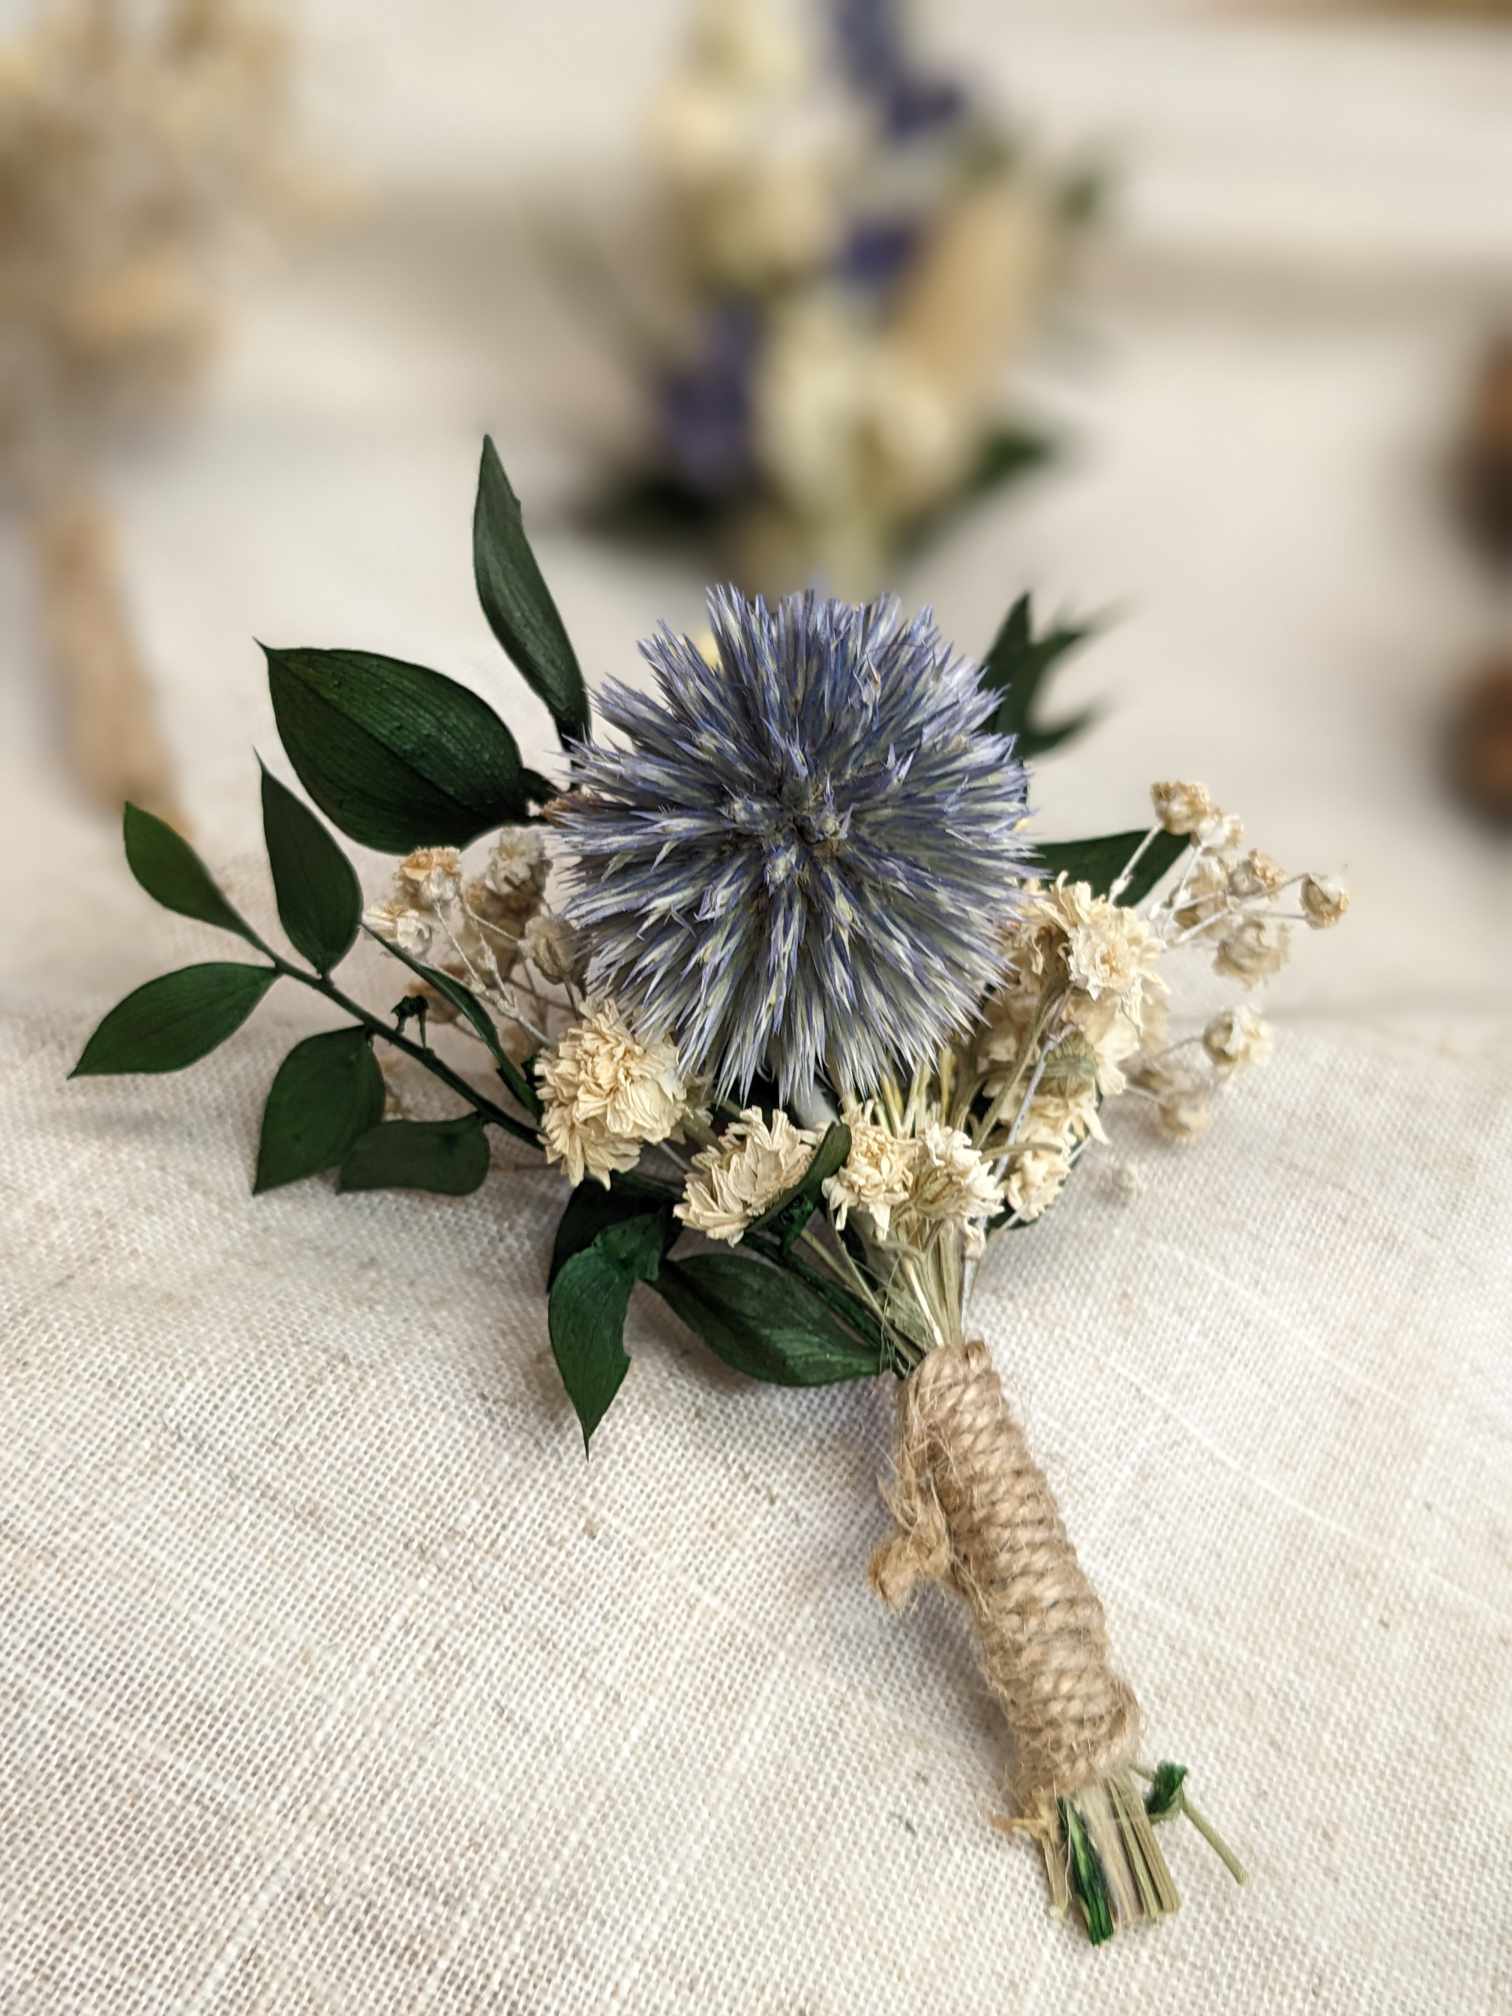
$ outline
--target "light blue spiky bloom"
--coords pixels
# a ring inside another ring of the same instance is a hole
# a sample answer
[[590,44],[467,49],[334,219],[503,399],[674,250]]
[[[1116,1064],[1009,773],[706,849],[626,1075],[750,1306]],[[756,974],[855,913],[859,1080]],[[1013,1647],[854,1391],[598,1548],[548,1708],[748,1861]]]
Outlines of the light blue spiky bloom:
[[1009,739],[985,728],[1001,697],[981,687],[979,666],[944,643],[928,609],[905,624],[893,597],[859,607],[805,593],[768,606],[724,587],[708,595],[719,665],[665,627],[640,649],[655,673],[654,695],[610,681],[598,697],[601,716],[629,745],[586,744],[573,751],[573,789],[552,811],[574,859],[568,915],[584,936],[590,992],[613,996],[641,1038],[673,1037],[688,1071],[711,1074],[720,1095],[744,1093],[759,1070],[776,1077],[783,1101],[807,1091],[821,1074],[841,1093],[866,1094],[888,1073],[904,1073],[969,1023],[1002,964],[1002,928],[1014,913],[1025,853],[1026,778]]

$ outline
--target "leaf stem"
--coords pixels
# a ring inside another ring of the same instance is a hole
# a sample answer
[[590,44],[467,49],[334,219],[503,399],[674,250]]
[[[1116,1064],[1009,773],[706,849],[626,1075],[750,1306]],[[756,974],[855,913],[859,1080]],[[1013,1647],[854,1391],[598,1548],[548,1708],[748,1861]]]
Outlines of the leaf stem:
[[275,954],[270,954],[279,973],[313,990],[354,1017],[373,1034],[413,1058],[465,1100],[491,1124],[495,1125],[525,1144],[539,1146],[537,1133],[483,1095],[468,1081],[435,1054],[376,1017],[325,977],[303,971]]

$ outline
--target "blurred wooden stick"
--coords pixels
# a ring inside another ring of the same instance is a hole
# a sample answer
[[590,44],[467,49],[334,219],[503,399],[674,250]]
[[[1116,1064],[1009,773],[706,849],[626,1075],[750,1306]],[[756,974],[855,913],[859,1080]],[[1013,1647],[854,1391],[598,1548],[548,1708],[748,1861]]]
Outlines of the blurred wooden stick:
[[37,508],[31,517],[45,643],[61,704],[68,751],[79,779],[97,802],[116,814],[128,799],[184,830],[175,794],[172,762],[157,723],[152,697],[129,628],[120,576],[115,531],[107,510],[87,494],[73,491]]

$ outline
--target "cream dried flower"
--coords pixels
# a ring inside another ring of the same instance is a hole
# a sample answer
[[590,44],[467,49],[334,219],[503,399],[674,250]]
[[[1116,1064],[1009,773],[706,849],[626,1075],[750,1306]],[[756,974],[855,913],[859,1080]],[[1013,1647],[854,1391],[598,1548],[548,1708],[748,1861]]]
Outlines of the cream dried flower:
[[1171,781],[1152,785],[1151,795],[1157,822],[1170,834],[1191,835],[1216,816],[1218,810],[1205,785],[1193,782]]
[[784,1112],[776,1110],[769,1121],[759,1108],[744,1109],[717,1142],[701,1151],[694,1159],[683,1194],[673,1213],[691,1229],[723,1242],[737,1244],[751,1223],[803,1178],[820,1138],[815,1131],[795,1127]]
[[422,910],[438,910],[457,900],[462,890],[462,862],[459,850],[453,847],[427,847],[412,851],[399,865],[395,874],[395,896]]
[[685,1123],[706,1118],[695,1106],[690,1085],[679,1070],[676,1046],[665,1039],[644,1045],[636,1039],[613,1004],[604,1001],[566,1031],[554,1048],[538,1059],[535,1070],[545,1099],[541,1134],[547,1159],[562,1163],[574,1185],[591,1176],[607,1188],[611,1172],[633,1169],[644,1146],[680,1137]]
[[1031,1222],[1041,1216],[1057,1200],[1070,1172],[1070,1158],[1065,1139],[1051,1134],[1045,1134],[1016,1145],[1010,1153],[1005,1183],[1006,1200],[1017,1218],[1024,1222]]
[[1313,929],[1330,928],[1342,919],[1350,905],[1350,894],[1343,885],[1329,878],[1309,875],[1303,879],[1301,891],[1301,907],[1308,924]]
[[1194,836],[1201,848],[1211,853],[1228,854],[1236,850],[1243,841],[1244,829],[1242,819],[1237,815],[1216,810],[1196,828]]
[[1162,949],[1160,938],[1136,911],[1094,894],[1087,882],[1068,883],[1063,876],[1033,906],[1034,916],[1059,930],[1065,940],[1061,953],[1071,985],[1095,1002],[1108,993],[1137,1004],[1146,976],[1154,972]]
[[1157,1109],[1160,1129],[1173,1142],[1184,1145],[1196,1140],[1207,1130],[1212,1118],[1212,1089],[1201,1079],[1194,1076],[1175,1085],[1160,1101]]
[[1271,1054],[1273,1037],[1270,1025],[1254,1011],[1243,1005],[1220,1012],[1210,1020],[1203,1031],[1203,1046],[1216,1068],[1225,1072],[1249,1067],[1265,1062]]
[[838,1228],[845,1229],[850,1211],[865,1211],[875,1238],[884,1242],[890,1237],[893,1213],[906,1203],[912,1187],[918,1144],[876,1123],[874,1103],[849,1108],[841,1115],[850,1132],[850,1147],[844,1165],[824,1186],[825,1196]]
[[1252,913],[1243,917],[1221,943],[1214,964],[1215,973],[1240,980],[1245,986],[1253,986],[1280,971],[1290,956],[1290,930],[1286,924],[1269,915]]
[[364,909],[362,920],[365,926],[384,942],[395,945],[413,957],[423,959],[430,948],[433,934],[432,919],[402,899],[390,896]]
[[578,979],[581,962],[577,936],[565,919],[553,913],[541,910],[527,922],[520,940],[520,953],[549,983],[563,985]]
[[483,879],[490,889],[503,897],[544,880],[545,864],[544,848],[539,834],[530,828],[519,827],[504,829],[497,838],[486,863]]
[[1252,849],[1228,870],[1228,887],[1235,896],[1244,899],[1275,895],[1287,881],[1286,872],[1272,857],[1258,849]]
[[1180,884],[1182,902],[1175,912],[1175,922],[1182,931],[1193,931],[1218,917],[1229,903],[1232,886],[1229,870],[1217,856],[1204,854],[1197,857]]
[[968,1255],[980,1254],[985,1244],[984,1225],[1003,1208],[1003,1186],[964,1131],[933,1122],[917,1138],[912,1181],[908,1198],[893,1220],[894,1242],[922,1252],[944,1229],[952,1228],[961,1232]]

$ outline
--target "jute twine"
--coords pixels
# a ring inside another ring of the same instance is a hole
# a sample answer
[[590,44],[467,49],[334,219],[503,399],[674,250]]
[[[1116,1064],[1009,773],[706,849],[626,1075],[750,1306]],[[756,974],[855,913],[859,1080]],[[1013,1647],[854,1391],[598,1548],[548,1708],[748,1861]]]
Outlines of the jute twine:
[[985,1344],[977,1340],[938,1345],[899,1387],[896,1482],[885,1495],[900,1530],[872,1559],[871,1583],[890,1606],[901,1606],[920,1580],[935,1579],[955,1588],[973,1613],[986,1681],[1003,1709],[1016,1746],[1011,1785],[1022,1823],[1035,1833],[1053,1826],[1056,1803],[1131,1765],[1139,1740],[1140,1714],[1131,1688],[1111,1667],[1103,1608],[1077,1561],[1050,1491],[1009,1408]]

